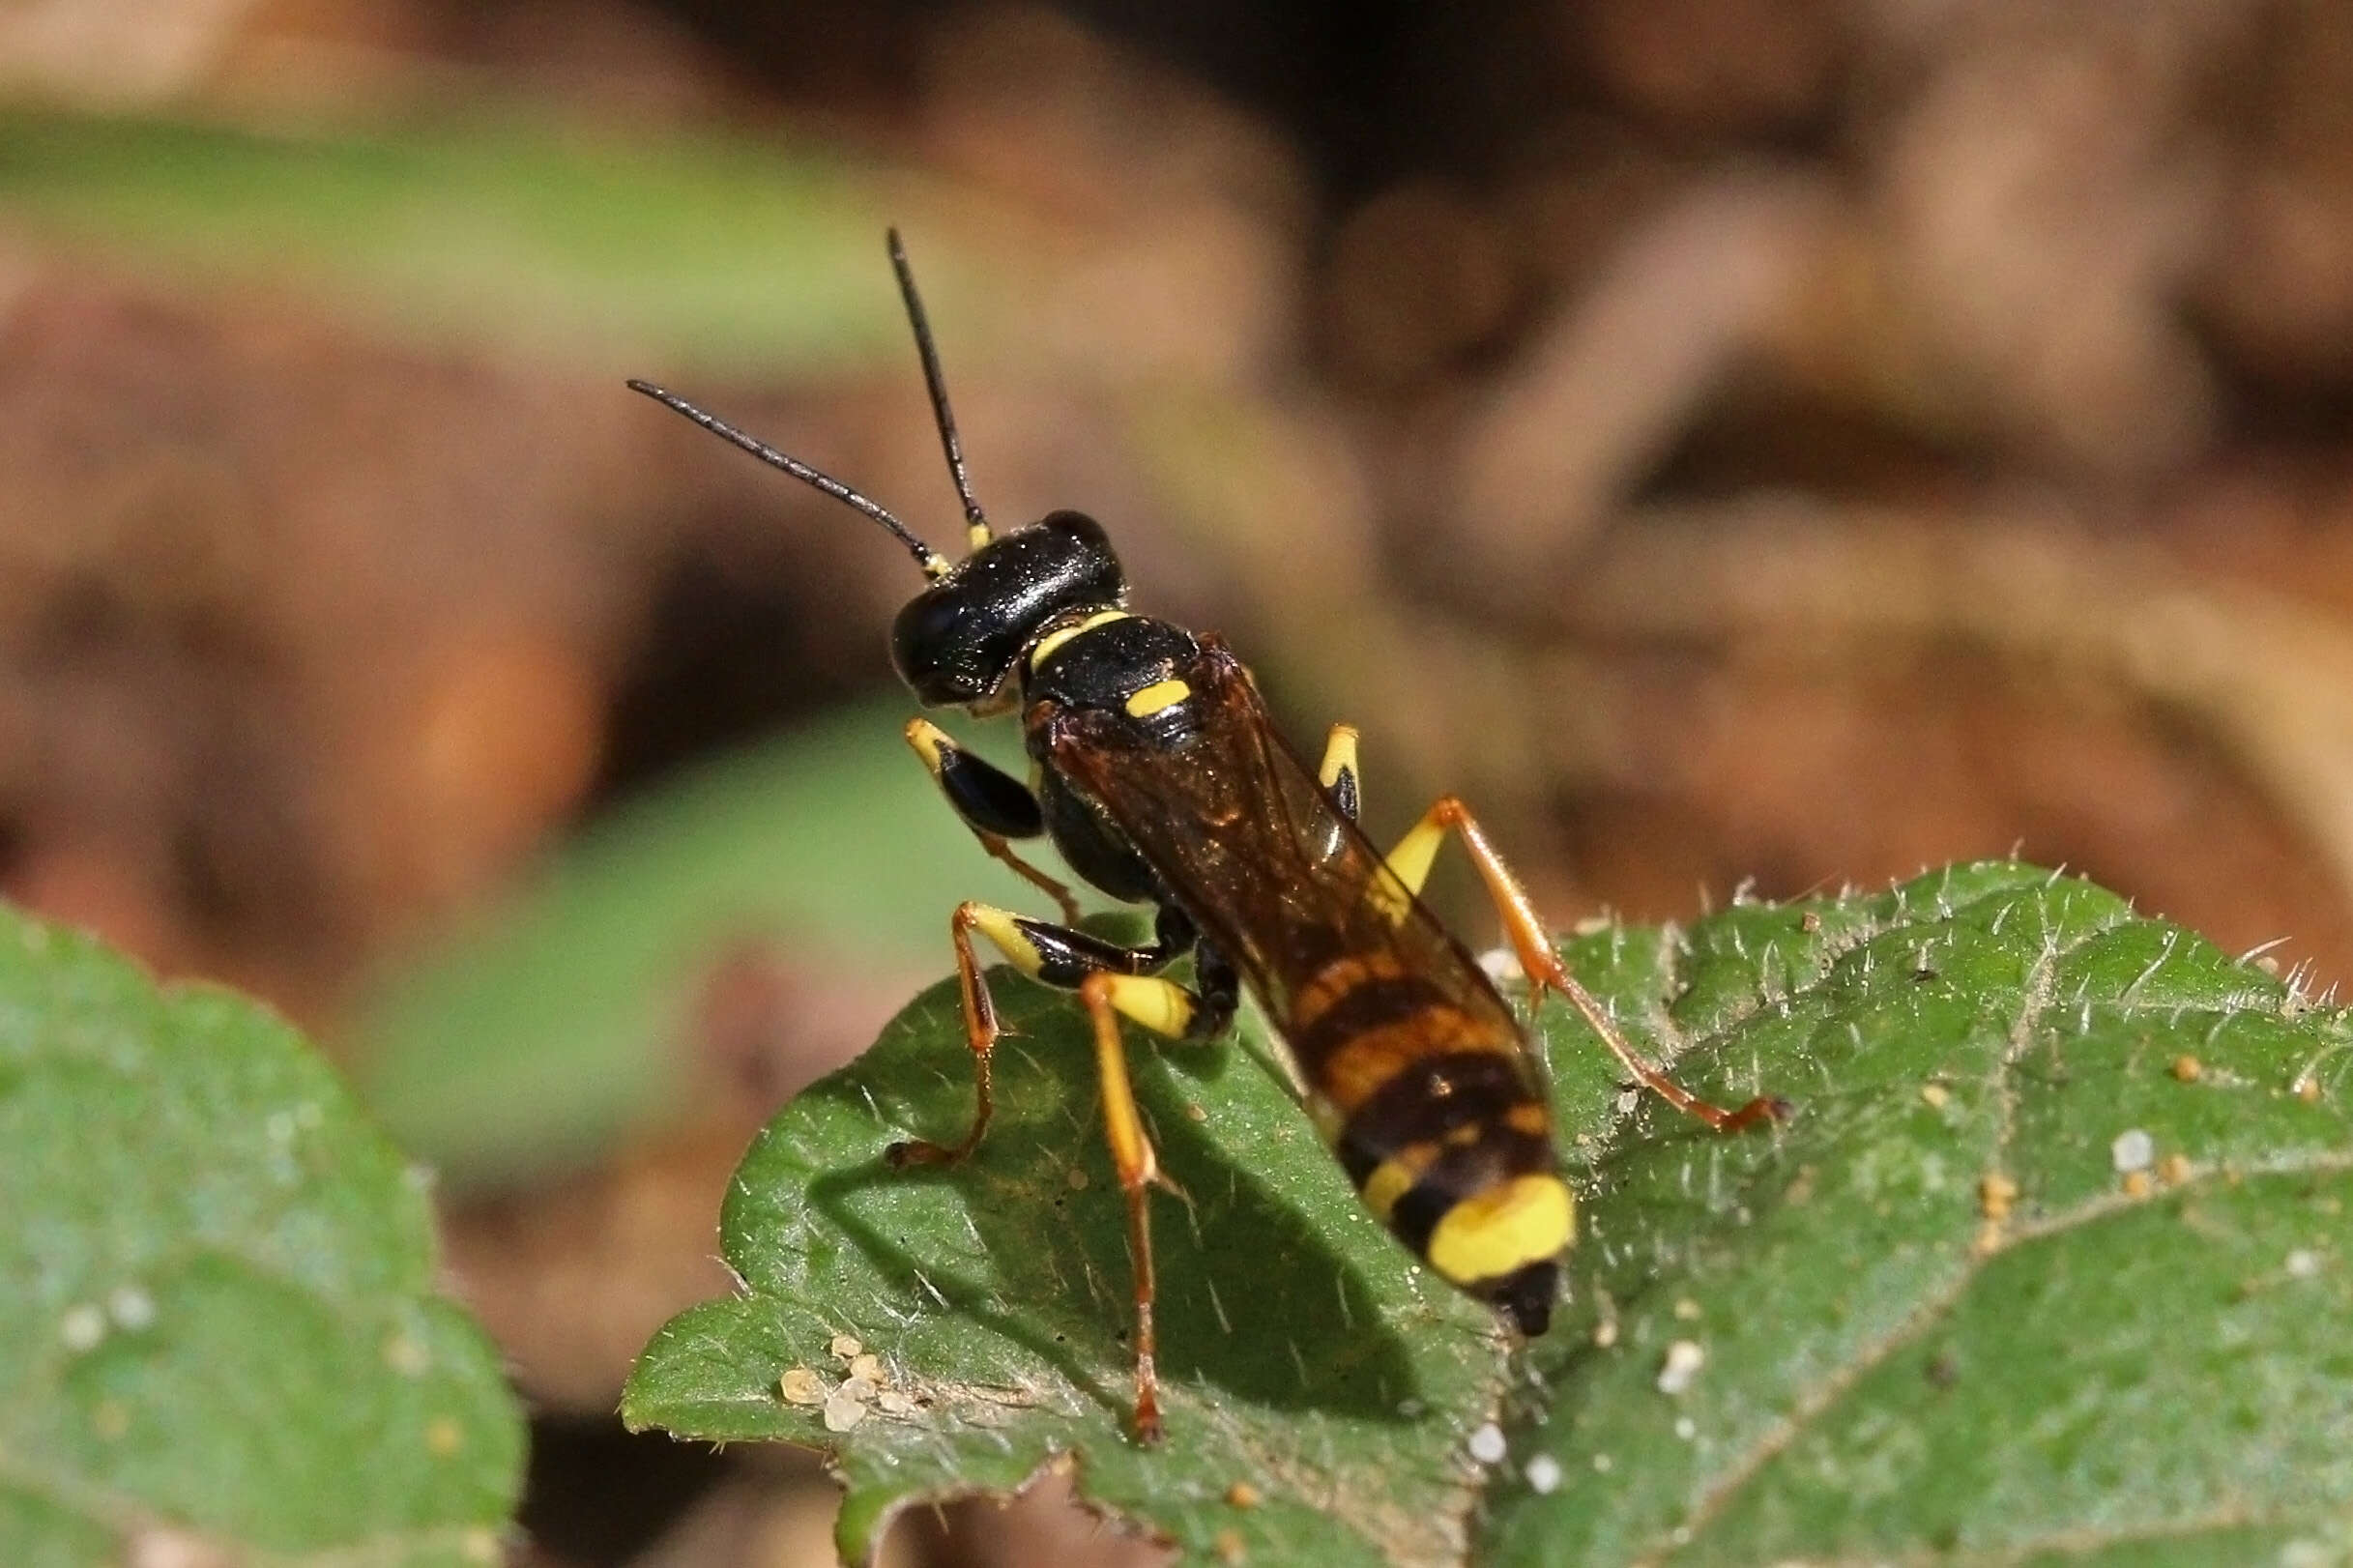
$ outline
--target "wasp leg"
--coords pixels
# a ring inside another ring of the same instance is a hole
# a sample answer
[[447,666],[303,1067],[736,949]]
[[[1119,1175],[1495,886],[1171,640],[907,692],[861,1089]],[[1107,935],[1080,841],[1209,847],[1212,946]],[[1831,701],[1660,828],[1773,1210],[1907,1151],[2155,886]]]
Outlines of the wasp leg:
[[[1223,1031],[1238,1005],[1238,977],[1223,957],[1199,944],[1189,921],[1174,908],[1163,908],[1152,944],[1127,948],[1080,931],[1029,918],[999,908],[969,902],[958,906],[951,920],[967,1035],[975,1062],[976,1110],[965,1139],[952,1146],[912,1141],[892,1146],[886,1155],[892,1164],[953,1163],[973,1150],[992,1116],[991,1055],[1001,1028],[971,940],[976,929],[1020,972],[1048,985],[1077,990],[1091,1015],[1107,1138],[1127,1202],[1138,1317],[1136,1431],[1143,1441],[1157,1441],[1161,1432],[1153,1353],[1153,1276],[1147,1207],[1148,1188],[1166,1184],[1133,1097],[1118,1026],[1119,1014],[1170,1037],[1203,1037]],[[1189,948],[1196,950],[1202,983],[1199,993],[1153,973]]]
[[[972,942],[976,930],[1024,975],[1060,989],[1075,990],[1097,972],[1139,977],[1164,967],[1196,943],[1190,923],[1173,908],[1162,910],[1153,944],[1139,947],[1122,946],[1078,930],[1027,916],[997,907],[971,901],[958,905],[950,920],[967,1042],[974,1060],[976,1101],[974,1118],[965,1137],[951,1146],[917,1140],[891,1145],[886,1156],[894,1166],[956,1163],[980,1143],[993,1114],[992,1059],[1001,1027]],[[1185,1001],[1185,1020],[1221,1030],[1235,1009],[1234,993],[1201,999],[1171,985]],[[1160,1028],[1153,1017],[1138,1015],[1149,1027]],[[1185,1032],[1184,1020],[1173,1032]]]
[[[1730,1130],[1790,1115],[1787,1101],[1762,1095],[1730,1112],[1695,1096],[1670,1078],[1636,1056],[1597,1000],[1577,981],[1556,954],[1528,897],[1464,803],[1451,795],[1438,800],[1392,851],[1385,864],[1399,887],[1418,895],[1447,830],[1458,832],[1498,913],[1532,991],[1531,1004],[1540,1004],[1545,989],[1561,992],[1635,1078],[1678,1109],[1720,1130]],[[1377,886],[1372,895],[1398,919],[1404,919],[1407,904],[1393,900],[1386,888]]]
[[1342,814],[1352,822],[1358,819],[1361,807],[1360,775],[1357,761],[1358,731],[1347,724],[1335,724],[1330,729],[1318,774],[1319,780]]
[[1069,886],[1034,867],[1009,847],[1008,839],[1038,837],[1044,830],[1042,812],[1034,796],[1021,781],[961,746],[930,721],[919,716],[910,720],[903,731],[908,741],[941,788],[957,816],[974,834],[984,851],[1056,901],[1065,924],[1077,923],[1079,908]]
[[[1135,1430],[1139,1441],[1152,1444],[1162,1436],[1154,1355],[1154,1269],[1149,1228],[1149,1188],[1166,1184],[1133,1095],[1118,1019],[1122,1014],[1163,1034],[1179,1037],[1215,1031],[1204,1027],[1206,1016],[1222,1004],[1216,996],[1198,996],[1167,978],[1098,971],[1086,978],[1078,989],[1091,1018],[1106,1136],[1127,1206],[1137,1324]],[[1230,1018],[1231,993],[1221,1002]]]

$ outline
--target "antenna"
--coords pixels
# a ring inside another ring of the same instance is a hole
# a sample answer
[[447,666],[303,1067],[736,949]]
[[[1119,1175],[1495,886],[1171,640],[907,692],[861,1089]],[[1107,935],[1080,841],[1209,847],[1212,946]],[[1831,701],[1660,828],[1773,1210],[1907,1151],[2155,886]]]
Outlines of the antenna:
[[927,388],[949,470],[966,516],[970,549],[977,550],[990,542],[993,534],[984,512],[972,490],[959,437],[946,393],[937,350],[899,233],[894,226],[887,231],[887,247],[919,353]]
[[949,563],[917,537],[891,512],[855,489],[726,422],[684,398],[648,382],[631,378],[626,387],[662,403],[711,432],[816,489],[854,508],[885,528],[909,549],[927,576],[940,577],[949,569]]

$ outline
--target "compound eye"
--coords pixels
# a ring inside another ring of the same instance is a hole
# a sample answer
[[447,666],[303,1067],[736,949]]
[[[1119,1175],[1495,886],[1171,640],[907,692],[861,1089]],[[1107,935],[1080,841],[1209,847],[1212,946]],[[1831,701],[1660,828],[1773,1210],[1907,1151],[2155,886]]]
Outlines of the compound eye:
[[894,666],[925,707],[961,707],[983,701],[1003,685],[1021,651],[1021,627],[1004,617],[1001,608],[972,595],[968,586],[952,577],[930,588],[904,606],[893,623],[891,648]]

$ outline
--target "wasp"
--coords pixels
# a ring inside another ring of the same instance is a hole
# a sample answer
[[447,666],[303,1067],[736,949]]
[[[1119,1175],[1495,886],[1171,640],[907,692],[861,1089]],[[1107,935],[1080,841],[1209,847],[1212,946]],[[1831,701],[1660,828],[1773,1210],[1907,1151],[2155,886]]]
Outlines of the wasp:
[[[1575,1200],[1558,1168],[1543,1074],[1523,1028],[1483,969],[1418,896],[1442,841],[1456,834],[1496,905],[1532,996],[1564,995],[1638,1082],[1716,1128],[1729,1130],[1787,1115],[1787,1102],[1761,1096],[1730,1112],[1700,1100],[1638,1057],[1555,953],[1527,895],[1459,798],[1440,798],[1385,856],[1362,832],[1355,730],[1334,725],[1314,770],[1280,739],[1249,671],[1219,638],[1129,610],[1129,586],[1103,526],[1083,512],[1060,509],[999,538],[974,497],[927,318],[897,231],[886,242],[949,471],[966,517],[967,553],[952,563],[875,501],[665,390],[637,380],[629,387],[878,523],[914,556],[927,585],[896,614],[889,640],[893,665],[923,707],[992,718],[1017,710],[1032,776],[1020,780],[963,747],[925,716],[910,720],[905,738],[980,847],[1058,904],[1057,921],[970,900],[948,921],[976,1090],[973,1121],[956,1142],[903,1141],[886,1151],[892,1166],[957,1163],[979,1147],[992,1117],[992,1050],[1001,1032],[975,939],[1032,980],[1076,993],[1090,1020],[1105,1132],[1125,1201],[1136,1315],[1134,1434],[1147,1443],[1163,1433],[1154,1353],[1149,1193],[1163,1178],[1129,1084],[1120,1021],[1176,1039],[1207,1040],[1229,1030],[1245,987],[1264,1009],[1304,1105],[1368,1208],[1416,1258],[1532,1337],[1546,1331],[1575,1227]],[[1014,844],[1044,838],[1086,885],[1154,913],[1151,941],[1125,946],[1082,929],[1072,889],[1025,859]],[[1189,954],[1190,986],[1162,973]]]

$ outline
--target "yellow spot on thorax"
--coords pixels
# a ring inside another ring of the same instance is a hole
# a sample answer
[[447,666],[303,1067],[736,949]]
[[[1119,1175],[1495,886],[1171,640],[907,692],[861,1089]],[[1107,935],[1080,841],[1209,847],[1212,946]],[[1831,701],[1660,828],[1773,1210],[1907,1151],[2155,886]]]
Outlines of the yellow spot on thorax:
[[1574,1199],[1565,1183],[1552,1175],[1525,1175],[1457,1204],[1442,1215],[1431,1236],[1425,1255],[1434,1270],[1461,1287],[1504,1277],[1528,1264],[1558,1256],[1574,1236]]
[[1131,717],[1145,718],[1184,702],[1192,695],[1192,689],[1184,681],[1173,678],[1148,684],[1131,694],[1125,702],[1125,709]]
[[1071,639],[1089,630],[1127,616],[1127,611],[1113,609],[1098,612],[1077,623],[1049,633],[1032,648],[1030,658],[1031,669],[1036,669],[1055,652]]

